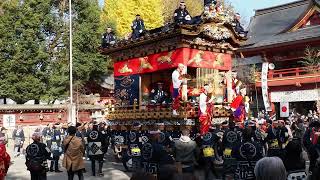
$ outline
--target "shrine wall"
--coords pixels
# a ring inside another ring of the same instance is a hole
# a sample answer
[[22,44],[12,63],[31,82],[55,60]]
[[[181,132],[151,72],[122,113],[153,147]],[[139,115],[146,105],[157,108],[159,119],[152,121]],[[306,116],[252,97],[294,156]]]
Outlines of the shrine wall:
[[[36,112],[26,112],[20,113],[20,111],[16,112],[0,112],[0,126],[11,127],[13,127],[17,125],[28,126],[33,126],[46,125],[50,123],[67,123],[68,113],[67,111],[57,112],[42,112],[44,113]],[[91,111],[80,111],[78,115],[79,119],[79,122],[87,122],[92,121],[91,115]]]

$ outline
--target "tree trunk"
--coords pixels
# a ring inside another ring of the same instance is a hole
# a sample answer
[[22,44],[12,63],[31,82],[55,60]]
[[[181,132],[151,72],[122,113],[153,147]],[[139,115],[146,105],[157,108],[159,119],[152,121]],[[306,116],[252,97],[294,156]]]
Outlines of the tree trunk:
[[36,99],[35,102],[35,104],[40,104],[40,100],[38,99]]
[[53,105],[54,104],[56,100],[52,100],[54,101],[52,101],[48,103]]
[[27,102],[28,101],[22,100],[13,100],[17,103],[15,104],[23,104]]

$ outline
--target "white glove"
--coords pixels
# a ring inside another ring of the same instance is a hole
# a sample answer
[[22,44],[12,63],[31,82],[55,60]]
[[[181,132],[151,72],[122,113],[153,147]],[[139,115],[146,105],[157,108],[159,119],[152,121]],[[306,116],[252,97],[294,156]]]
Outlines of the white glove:
[[139,33],[142,33],[143,31],[144,30],[139,30]]
[[191,16],[189,15],[188,15],[184,18],[189,21],[191,20]]

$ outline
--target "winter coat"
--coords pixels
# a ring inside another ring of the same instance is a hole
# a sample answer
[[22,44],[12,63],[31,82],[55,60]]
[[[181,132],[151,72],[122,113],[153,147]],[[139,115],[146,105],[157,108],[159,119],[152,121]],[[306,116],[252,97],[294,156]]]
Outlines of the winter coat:
[[112,45],[115,44],[116,40],[116,39],[115,35],[111,32],[112,33],[104,33],[102,37],[102,47],[105,47],[103,48],[110,46],[108,45]]
[[107,148],[106,146],[106,142],[104,136],[101,132],[96,129],[93,129],[90,133],[88,137],[89,158],[92,159],[97,160],[99,161],[103,159],[105,153]]
[[197,146],[196,142],[191,140],[190,137],[186,136],[181,136],[179,140],[177,141],[175,141],[175,145],[174,152],[176,159],[176,161],[180,162],[183,164],[194,164],[196,161],[196,159],[200,153],[200,151]]
[[47,172],[48,171],[47,160],[50,159],[51,153],[49,149],[45,144],[40,142],[35,141],[26,147],[26,165],[28,170],[33,173],[40,173],[42,174]]
[[[62,153],[62,149],[61,145],[62,147],[61,141],[62,143],[61,133],[60,131],[56,129],[52,129],[46,136],[47,140],[46,143],[47,141],[47,146],[51,151],[54,157],[55,156],[60,156]],[[51,139],[48,138],[50,137]]]
[[207,6],[211,5],[212,4],[216,5],[217,3],[217,1],[215,0],[204,0],[204,5]]
[[65,167],[69,172],[70,168],[73,172],[80,170],[85,169],[83,157],[84,151],[85,153],[84,146],[81,139],[77,137],[73,136],[68,136],[63,142],[64,149],[66,149],[67,144],[69,143],[67,150],[64,151],[66,151],[63,159],[63,167]]

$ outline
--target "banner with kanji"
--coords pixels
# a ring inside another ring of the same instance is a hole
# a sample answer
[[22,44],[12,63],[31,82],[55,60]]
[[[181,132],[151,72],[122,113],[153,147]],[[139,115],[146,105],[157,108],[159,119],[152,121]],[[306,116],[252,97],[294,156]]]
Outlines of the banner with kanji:
[[271,106],[271,105],[268,92],[268,76],[269,64],[268,62],[264,62],[262,65],[261,82],[262,93],[265,109],[265,110],[269,112],[272,111]]
[[219,53],[209,51],[205,51],[196,49],[184,48],[180,48],[172,51],[149,55],[144,57],[136,58],[129,59],[114,63],[114,76],[124,76],[136,74],[140,74],[153,72],[161,70],[169,69],[177,67],[179,63],[181,63],[189,67],[202,68],[217,69],[226,71],[231,70],[231,63],[232,59],[231,54]]
[[130,106],[128,105],[133,105],[135,100],[136,100],[138,104],[139,100],[139,92],[140,76],[138,75],[132,75],[130,76],[120,76],[115,78],[115,97],[117,101],[118,102],[122,104],[120,105],[125,105]]

